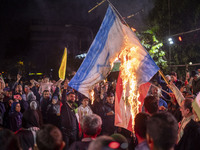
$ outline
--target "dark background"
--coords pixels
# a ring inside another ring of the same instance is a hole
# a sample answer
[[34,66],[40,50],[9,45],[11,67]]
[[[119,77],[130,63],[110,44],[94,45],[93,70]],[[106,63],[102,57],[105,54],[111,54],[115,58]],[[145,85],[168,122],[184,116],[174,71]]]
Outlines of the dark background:
[[[78,68],[83,59],[78,59],[74,56],[87,52],[100,26],[108,6],[108,2],[105,2],[90,13],[87,12],[96,5],[101,0],[0,0],[0,61],[1,59],[0,67],[0,71],[14,75],[19,72],[26,74],[30,72],[41,72],[47,74],[51,73],[56,79],[58,70],[61,60],[64,48],[64,47],[68,47],[68,58],[67,71],[70,75],[72,71],[77,71]],[[130,26],[134,26],[138,31],[145,28],[145,18],[154,5],[152,0],[110,0],[118,10]],[[126,17],[131,15],[134,17],[128,18]],[[19,61],[23,62],[23,65],[19,63]]]
[[[87,52],[100,26],[108,6],[108,2],[105,2],[90,13],[87,12],[96,5],[102,1],[100,0],[0,0],[0,73],[2,72],[6,78],[9,74],[14,77],[18,72],[26,76],[31,72],[33,73],[40,72],[44,75],[49,75],[58,80],[58,71],[63,53],[64,47],[68,47],[67,77],[72,77],[79,67],[83,59],[76,58],[76,56]],[[199,0],[114,0],[109,0],[116,8],[129,25],[130,27],[134,27],[138,33],[156,27],[155,33],[158,40],[164,44],[163,49],[166,54],[166,60],[173,65],[185,65],[191,62],[194,64],[199,63],[200,57],[200,45],[199,41],[200,37],[200,30],[185,34],[186,31],[191,31],[195,29],[200,29],[200,4]],[[176,71],[182,69],[184,74],[186,67],[174,67],[167,69]],[[173,38],[174,44],[170,46],[168,41],[169,35]],[[188,70],[198,69],[200,66],[191,66]],[[178,36],[182,36],[182,41],[178,41]],[[169,50],[171,50],[171,59],[169,59]],[[175,36],[174,35],[178,33],[184,33]]]

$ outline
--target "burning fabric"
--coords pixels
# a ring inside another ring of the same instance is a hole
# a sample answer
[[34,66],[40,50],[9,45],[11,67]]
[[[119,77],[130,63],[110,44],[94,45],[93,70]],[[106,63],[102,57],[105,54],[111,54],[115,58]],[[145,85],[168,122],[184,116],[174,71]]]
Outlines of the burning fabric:
[[[120,69],[122,82],[121,83],[122,88],[121,91],[116,93],[116,102],[120,107],[115,107],[117,112],[115,118],[115,125],[127,128],[127,124],[130,122],[134,123],[130,120],[134,120],[134,116],[139,112],[138,89],[140,85],[147,82],[155,75],[159,68],[155,63],[148,53],[141,44],[133,31],[127,26],[122,23],[120,19],[116,14],[114,10],[109,6],[106,14],[102,24],[89,50],[87,55],[76,74],[72,79],[69,84],[70,86],[89,98],[90,92],[95,84],[105,79],[110,72],[114,61],[118,58],[121,62],[121,66]],[[121,113],[128,111],[130,113],[123,114]],[[125,103],[121,108],[121,102]],[[126,122],[126,126],[122,125]]]

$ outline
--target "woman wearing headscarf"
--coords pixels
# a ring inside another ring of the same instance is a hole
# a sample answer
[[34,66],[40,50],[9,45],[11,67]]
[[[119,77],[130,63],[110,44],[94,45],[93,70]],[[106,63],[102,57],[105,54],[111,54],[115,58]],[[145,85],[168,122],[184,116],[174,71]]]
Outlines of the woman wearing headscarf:
[[15,131],[19,130],[22,126],[22,116],[23,116],[21,112],[19,111],[21,110],[20,103],[18,102],[13,102],[11,108],[11,112],[9,116],[10,116],[9,119],[10,125],[10,129],[15,132]]
[[10,121],[9,123],[10,119],[9,121],[9,116],[11,112],[11,107],[13,102],[12,98],[11,100],[10,98],[6,104],[6,112],[4,113],[3,124],[4,127],[10,129]]

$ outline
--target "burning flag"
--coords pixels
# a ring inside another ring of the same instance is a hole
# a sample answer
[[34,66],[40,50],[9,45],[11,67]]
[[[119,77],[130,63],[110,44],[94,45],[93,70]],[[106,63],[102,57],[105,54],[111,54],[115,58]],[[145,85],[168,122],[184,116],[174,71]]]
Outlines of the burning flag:
[[[132,132],[133,132],[133,128],[134,122],[133,122],[135,117],[133,119],[132,115],[134,112],[131,112],[131,106],[127,101],[127,97],[129,96],[128,92],[126,97],[124,101],[123,90],[123,85],[121,76],[119,73],[119,75],[116,88],[115,101],[115,126],[121,127],[126,129]],[[151,84],[152,83],[147,82],[139,86],[138,92],[139,94],[138,100],[136,99],[133,100],[135,101],[137,100],[136,105],[133,106],[137,109],[135,109],[135,116],[137,114],[137,113],[142,111],[142,106],[144,102],[144,98],[145,98],[150,88]],[[129,85],[126,90],[127,91],[131,90],[130,89]]]
[[108,9],[105,16],[100,28],[93,42],[90,47],[85,59],[84,60],[81,65],[74,77],[73,77],[69,83],[69,86],[73,88],[88,97],[89,97],[90,93],[90,92],[95,84],[105,79],[111,70],[113,63],[118,56],[122,49],[124,42],[124,35],[126,34],[123,29],[125,25],[122,24],[119,18],[115,14],[111,7],[108,7]]
[[[120,126],[132,131],[134,124],[134,120],[135,116],[139,111],[139,106],[140,102],[138,100],[139,94],[138,90],[139,86],[149,81],[157,72],[159,68],[155,63],[148,53],[141,44],[133,31],[127,26],[122,23],[120,19],[115,13],[113,9],[109,6],[104,19],[100,28],[90,48],[86,57],[75,75],[70,82],[69,85],[70,86],[86,96],[89,97],[89,94],[95,84],[105,79],[111,70],[114,61],[118,58],[121,62],[120,71],[120,75],[121,79],[117,86],[118,88],[116,92],[116,102],[119,104],[118,107],[115,106],[117,113],[115,113],[115,125],[119,126],[122,124],[127,126]],[[122,103],[123,100],[123,105],[121,105]]]
[[139,106],[139,112],[142,112],[142,107],[144,103],[144,100],[148,93],[151,86],[151,83],[149,82],[146,83],[139,86],[139,96],[138,100],[141,104]]

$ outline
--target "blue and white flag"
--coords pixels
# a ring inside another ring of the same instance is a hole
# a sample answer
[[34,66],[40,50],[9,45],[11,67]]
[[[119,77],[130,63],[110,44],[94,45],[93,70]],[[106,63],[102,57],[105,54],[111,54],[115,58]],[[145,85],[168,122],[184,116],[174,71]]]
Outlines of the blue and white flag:
[[99,30],[93,42],[90,47],[86,57],[75,75],[69,83],[69,86],[73,88],[88,97],[89,97],[89,91],[94,88],[92,87],[97,83],[105,79],[110,72],[112,68],[111,69],[111,64],[116,58],[124,48],[124,43],[128,40],[132,45],[137,46],[136,59],[140,62],[136,69],[136,73],[138,77],[138,85],[148,82],[152,77],[159,69],[158,67],[148,53],[141,44],[135,34],[130,28],[123,24],[119,18],[115,13],[111,7],[109,6],[107,10],[106,14]]

